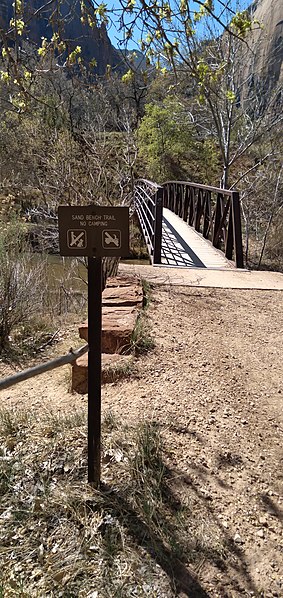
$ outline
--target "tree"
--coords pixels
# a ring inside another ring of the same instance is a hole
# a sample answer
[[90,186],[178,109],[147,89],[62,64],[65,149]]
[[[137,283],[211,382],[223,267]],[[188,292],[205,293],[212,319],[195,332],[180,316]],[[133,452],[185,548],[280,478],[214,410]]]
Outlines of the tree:
[[243,218],[245,227],[245,250],[246,264],[260,267],[264,259],[268,258],[270,265],[282,270],[283,261],[282,230],[282,210],[283,206],[282,169],[282,136],[279,131],[252,148],[242,167],[243,173],[238,185],[240,192]]
[[177,60],[184,60],[185,54],[189,63],[194,53],[196,32],[198,25],[204,18],[218,25],[218,33],[225,31],[242,38],[252,27],[252,21],[250,15],[247,11],[234,10],[235,3],[231,0],[182,0],[178,1],[172,0],[162,0],[153,3],[146,0],[120,0],[121,9],[120,22],[121,29],[125,32],[125,41],[132,38],[138,28],[141,35],[141,50],[145,51],[149,60],[153,57],[165,58],[172,63]]
[[243,78],[241,66],[243,62],[250,63],[253,57],[252,50],[238,39],[226,35],[215,37],[205,44],[196,67],[196,72],[192,74],[198,89],[198,100],[193,109],[196,124],[205,135],[213,138],[218,145],[222,164],[222,170],[220,184],[224,189],[234,186],[238,178],[235,167],[251,147],[269,134],[283,123],[282,113],[277,104],[279,91],[279,86],[270,93],[265,93],[261,88],[251,88],[251,78],[257,74],[253,71]]
[[[162,51],[170,61],[176,56],[182,57],[182,46],[190,50],[190,45],[195,35],[195,27],[202,18],[208,17],[217,22],[220,27],[238,34],[243,35],[251,26],[250,19],[246,13],[234,12],[232,0],[195,0],[180,0],[180,4],[174,0],[163,0],[153,3],[142,0],[120,0],[118,7],[107,10],[107,5],[96,0],[43,0],[39,2],[22,0],[17,0],[12,4],[11,0],[6,0],[6,19],[4,19],[4,27],[0,27],[0,40],[11,71],[16,79],[24,78],[20,67],[25,64],[26,58],[22,43],[29,36],[37,45],[40,38],[40,45],[37,49],[38,56],[44,59],[52,70],[63,68],[82,63],[82,48],[75,44],[76,36],[81,39],[83,44],[92,31],[96,32],[100,27],[103,36],[104,28],[112,19],[119,19],[120,27],[124,33],[125,42],[131,38],[135,29],[141,31],[141,50],[147,52],[148,59]],[[33,28],[35,19],[44,18],[46,35],[34,36]],[[70,29],[70,24],[75,23],[75,27]],[[67,27],[69,35],[64,35]],[[200,10],[194,9],[196,4]],[[77,32],[74,36],[74,28]]]
[[[75,7],[74,13],[91,29],[104,26],[114,15],[105,5],[87,0],[41,0],[37,5],[17,0],[9,27],[0,31],[2,43],[1,88],[1,105],[18,119],[20,140],[25,137],[34,148],[30,152],[30,161],[33,165],[31,183],[48,203],[94,201],[124,201],[133,181],[137,149],[132,130],[142,118],[147,83],[137,76],[134,64],[130,66],[122,83],[107,70],[104,83],[92,77],[91,64],[83,65],[81,47],[74,39],[69,45],[63,28],[71,18],[70,7]],[[190,0],[177,2],[161,0],[153,4],[142,0],[121,0],[117,10],[126,40],[131,38],[135,27],[140,29],[142,50],[155,70],[161,73],[170,72],[171,84],[183,89],[170,113],[168,97],[175,93],[176,87],[156,104],[151,103],[140,129],[141,152],[159,178],[163,173],[183,173],[192,178],[194,172],[184,163],[193,157],[198,180],[213,182],[202,167],[210,155],[216,167],[218,149],[222,162],[221,184],[227,186],[241,185],[247,178],[256,180],[256,170],[269,159],[270,150],[263,147],[263,141],[281,123],[275,95],[263,97],[262,90],[253,85],[248,77],[238,78],[238,66],[250,50],[244,36],[254,27],[250,14],[233,11],[231,0],[200,0],[193,4]],[[33,17],[44,13],[48,21],[47,34],[38,47],[27,44],[26,35]],[[11,178],[21,194],[20,177],[28,182],[28,168],[20,148],[19,173]],[[9,136],[5,113],[1,134]],[[36,130],[38,125],[38,140],[28,136],[28,130]],[[150,129],[161,141],[159,147],[153,137],[148,144]],[[3,172],[9,166],[3,152]],[[212,23],[216,23],[216,30],[212,32]],[[256,163],[251,163],[254,152]],[[207,23],[207,35],[203,34]]]
[[198,10],[194,10],[191,2],[161,2],[154,4],[136,1],[122,4],[126,13],[130,15],[126,21],[123,13],[121,19],[128,36],[131,36],[136,26],[140,26],[142,36],[141,47],[146,53],[148,61],[152,61],[158,70],[165,71],[171,68],[177,81],[188,77],[191,81],[189,88],[194,87],[194,95],[197,100],[193,114],[204,137],[209,137],[215,140],[219,147],[222,162],[221,187],[230,187],[231,170],[251,146],[280,122],[281,114],[275,108],[281,91],[275,88],[271,94],[264,93],[263,87],[252,87],[252,76],[249,72],[243,77],[242,64],[253,60],[253,53],[249,45],[249,32],[254,28],[259,28],[260,24],[252,20],[251,11],[233,11],[234,3],[227,1],[215,2],[207,0],[198,2]]
[[210,172],[213,173],[215,164],[215,153],[205,140],[199,141],[197,137],[197,132],[181,97],[169,96],[159,103],[153,102],[145,106],[145,113],[138,130],[139,152],[145,163],[147,176],[161,183],[169,179],[185,179],[206,181],[206,168],[209,162]]

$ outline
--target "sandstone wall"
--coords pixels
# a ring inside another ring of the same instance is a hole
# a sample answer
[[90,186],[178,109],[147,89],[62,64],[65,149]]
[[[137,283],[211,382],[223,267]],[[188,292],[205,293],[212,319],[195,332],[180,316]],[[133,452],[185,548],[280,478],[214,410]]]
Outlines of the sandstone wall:
[[251,38],[247,41],[252,48],[254,53],[254,58],[249,65],[249,71],[254,74],[255,78],[261,78],[265,89],[271,90],[276,86],[278,82],[283,83],[283,0],[258,0],[251,6],[251,11],[253,18],[258,20],[263,26],[263,29],[258,29],[252,33]]
[[[101,75],[105,73],[107,65],[114,67],[121,64],[121,54],[112,46],[105,26],[92,28],[87,24],[81,22],[80,0],[63,0],[60,5],[61,16],[60,17],[60,34],[62,38],[67,41],[70,50],[77,45],[81,45],[83,59],[88,63],[94,58],[97,63],[97,67],[93,70],[96,74]],[[56,1],[47,4],[47,8],[39,12],[38,16],[34,18],[34,12],[46,4],[46,0],[25,0],[25,20],[28,25],[25,39],[36,45],[41,45],[41,37],[51,38],[53,32],[49,22],[50,17],[54,14],[54,29],[57,30],[58,24],[55,9]],[[13,0],[1,0],[0,7],[0,22],[4,28],[8,29],[9,24],[12,14],[12,8]]]

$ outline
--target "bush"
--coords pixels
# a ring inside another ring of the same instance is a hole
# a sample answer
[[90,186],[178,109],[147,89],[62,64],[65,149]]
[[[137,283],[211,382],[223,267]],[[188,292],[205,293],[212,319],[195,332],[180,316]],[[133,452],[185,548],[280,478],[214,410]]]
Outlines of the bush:
[[10,225],[1,233],[0,242],[0,352],[7,349],[11,340],[10,335],[19,326],[23,327],[29,326],[34,319],[42,310],[42,303],[44,292],[43,276],[44,264],[31,264],[31,254],[24,240],[24,231],[18,222]]

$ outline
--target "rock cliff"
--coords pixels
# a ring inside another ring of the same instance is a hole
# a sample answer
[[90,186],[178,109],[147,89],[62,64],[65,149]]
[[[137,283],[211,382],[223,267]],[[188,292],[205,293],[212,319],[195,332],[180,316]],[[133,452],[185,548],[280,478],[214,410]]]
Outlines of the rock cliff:
[[[24,39],[28,41],[32,44],[41,45],[41,38],[45,37],[50,40],[54,30],[60,29],[60,35],[67,43],[70,50],[79,44],[82,49],[82,57],[88,63],[94,58],[98,66],[94,69],[96,74],[101,75],[105,73],[107,65],[118,68],[121,63],[121,55],[111,44],[105,25],[98,25],[93,28],[87,23],[81,23],[81,13],[80,0],[63,0],[60,4],[60,14],[55,10],[58,6],[58,2],[54,0],[47,3],[46,0],[24,0],[24,18],[26,25],[26,29]],[[0,27],[8,30],[13,11],[13,0],[1,0],[0,9]]]
[[249,64],[249,72],[253,74],[255,79],[260,79],[264,90],[272,91],[278,83],[283,83],[283,4],[282,0],[256,0],[251,6],[250,10],[253,18],[259,21],[262,26],[253,32],[250,40],[247,40],[253,51],[254,57],[251,64]]

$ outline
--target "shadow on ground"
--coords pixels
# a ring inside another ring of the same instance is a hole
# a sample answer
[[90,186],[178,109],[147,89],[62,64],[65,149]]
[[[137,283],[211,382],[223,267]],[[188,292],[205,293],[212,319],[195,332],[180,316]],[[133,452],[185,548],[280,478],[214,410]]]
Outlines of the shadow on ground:
[[[257,594],[257,590],[249,574],[244,552],[221,524],[215,513],[209,497],[203,495],[190,476],[179,470],[170,470],[166,464],[166,456],[162,451],[159,444],[159,432],[157,424],[150,424],[147,428],[141,443],[141,437],[131,464],[131,481],[124,484],[102,486],[100,492],[100,509],[117,519],[131,537],[134,543],[146,550],[149,556],[161,567],[168,577],[174,595],[182,595],[194,598],[213,596],[203,587],[201,571],[208,566],[212,567],[215,573],[221,573],[221,580],[217,580],[217,589],[225,598],[227,589],[237,592],[249,591]],[[233,455],[219,455],[219,461],[224,466],[232,463],[239,464],[239,459]],[[97,500],[88,501],[88,510],[97,511]],[[205,473],[202,468],[196,468],[199,479],[205,479]],[[223,487],[223,481],[215,475],[216,482]],[[206,525],[207,529],[202,538],[202,530]]]

